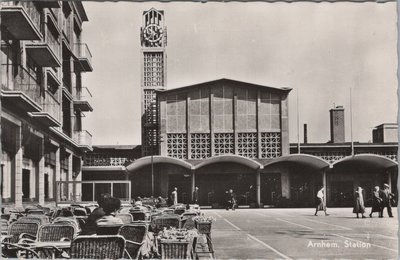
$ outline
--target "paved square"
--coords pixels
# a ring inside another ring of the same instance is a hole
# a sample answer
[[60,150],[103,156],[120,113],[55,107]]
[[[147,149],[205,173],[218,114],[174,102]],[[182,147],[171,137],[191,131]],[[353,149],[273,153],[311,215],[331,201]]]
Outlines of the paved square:
[[203,210],[205,214],[216,218],[212,231],[212,238],[216,258],[221,259],[311,259],[331,259],[335,258],[356,259],[397,259],[398,242],[397,233],[398,229],[397,208],[393,209],[395,218],[388,218],[386,211],[383,218],[378,218],[376,214],[373,218],[368,218],[369,207],[365,219],[357,219],[352,212],[352,208],[336,208],[328,209],[329,216],[324,216],[323,212],[319,212],[319,216],[314,216],[314,208],[303,209],[239,209],[235,211],[217,210]]

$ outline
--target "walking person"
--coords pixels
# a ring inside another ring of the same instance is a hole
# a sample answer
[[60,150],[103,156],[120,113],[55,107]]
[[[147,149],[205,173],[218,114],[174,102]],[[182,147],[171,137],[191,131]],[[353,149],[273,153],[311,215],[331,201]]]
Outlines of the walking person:
[[358,218],[359,218],[359,214],[361,214],[363,219],[364,218],[366,217],[364,215],[365,211],[364,201],[363,192],[362,194],[363,189],[359,186],[355,192],[355,204],[353,209],[353,213],[355,213],[357,217]]
[[390,188],[388,184],[384,184],[384,188],[380,193],[380,197],[382,200],[382,204],[380,217],[382,218],[383,217],[383,213],[385,206],[387,209],[388,215],[389,217],[393,217],[392,213],[391,204],[391,200],[395,194],[391,193]]
[[237,207],[236,202],[236,195],[233,191],[232,189],[228,189],[230,190],[226,192],[226,197],[227,201],[226,210],[232,209],[234,212],[236,205]]
[[199,189],[196,185],[194,192],[193,190],[193,204],[200,204],[198,203],[199,197]]
[[177,187],[175,187],[171,194],[171,198],[173,205],[177,205],[178,203],[178,196],[177,189],[178,191]]
[[374,188],[372,201],[372,205],[371,212],[369,215],[372,219],[372,215],[374,212],[378,212],[379,217],[381,217],[382,200],[380,197],[380,190],[379,186],[375,186]]
[[324,200],[324,187],[323,187],[318,191],[317,196],[317,201],[316,210],[314,215],[317,216],[318,211],[324,211],[325,215],[326,216],[330,215],[326,213],[326,206]]

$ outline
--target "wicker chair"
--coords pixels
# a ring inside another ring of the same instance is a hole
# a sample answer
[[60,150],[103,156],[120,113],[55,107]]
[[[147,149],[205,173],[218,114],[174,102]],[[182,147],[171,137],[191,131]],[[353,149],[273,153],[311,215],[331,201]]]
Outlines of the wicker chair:
[[189,241],[185,241],[167,240],[162,240],[160,241],[161,255],[161,259],[189,259],[188,252]]
[[45,225],[44,225],[39,228],[37,241],[42,242],[55,241],[59,241],[67,239],[67,240],[72,241],[74,237],[75,237],[77,233],[76,228],[73,224],[67,225],[69,224],[47,224]]
[[47,216],[43,215],[29,214],[31,215],[25,216],[27,217],[22,217],[18,218],[17,222],[31,222],[37,220],[35,221],[40,221],[40,223],[41,225],[50,223],[49,222],[49,218]]
[[120,214],[116,214],[116,217],[121,219],[122,220],[124,224],[128,224],[133,222],[133,216],[131,214],[125,213],[118,213]]
[[122,225],[118,224],[114,224],[112,225],[97,225],[96,232],[97,235],[117,235],[119,231],[119,230]]
[[9,240],[5,242],[13,243],[17,243],[21,238],[26,237],[30,238],[31,239],[36,239],[39,227],[39,223],[35,222],[26,223],[22,223],[17,221],[13,223],[9,226],[7,240]]
[[164,227],[167,228],[172,227],[179,228],[180,226],[180,219],[179,215],[163,215],[159,217],[154,219],[151,224],[153,232],[156,234],[160,231],[164,229]]
[[118,236],[79,236],[72,241],[71,248],[71,258],[74,259],[119,259],[123,257],[125,246],[125,240],[122,236],[116,235]]
[[128,225],[123,225],[119,230],[118,234],[124,237],[126,241],[126,249],[129,254],[131,258],[137,258],[139,254],[139,251],[144,242],[146,235],[148,231],[148,227],[147,225],[135,224],[126,224]]
[[144,221],[148,220],[148,214],[146,212],[140,211],[131,211],[130,213],[133,219],[133,221]]
[[67,224],[71,224],[75,226],[76,230],[80,231],[80,226],[78,222],[75,218],[65,217],[58,217],[53,220],[54,225],[56,223],[63,224],[61,223]]
[[27,211],[27,215],[44,215],[45,213],[43,210],[39,209],[31,209]]
[[9,225],[8,220],[4,219],[1,219],[1,235],[7,235],[8,231],[8,229]]

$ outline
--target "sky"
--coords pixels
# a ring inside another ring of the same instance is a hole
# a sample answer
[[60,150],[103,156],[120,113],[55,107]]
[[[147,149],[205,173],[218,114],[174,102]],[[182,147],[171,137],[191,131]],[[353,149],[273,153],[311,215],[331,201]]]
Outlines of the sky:
[[[164,11],[168,35],[167,56],[167,85],[169,89],[221,78],[227,78],[274,87],[289,87],[293,89],[289,96],[289,126],[290,142],[297,142],[298,134],[303,142],[303,124],[308,124],[308,142],[326,142],[330,140],[329,109],[342,104],[345,109],[346,142],[351,140],[351,109],[353,116],[353,141],[371,142],[373,127],[383,123],[397,123],[397,102],[396,3],[308,3],[264,3],[260,2],[244,3],[208,3],[174,2],[167,3],[151,2],[142,3],[120,2],[116,3],[83,2],[90,22],[83,23],[83,38],[88,44],[93,57],[92,62],[94,71],[83,76],[85,86],[89,88],[93,96],[90,101],[95,111],[87,114],[82,126],[93,134],[93,145],[108,144],[112,145],[137,144],[141,143],[140,34],[143,12],[153,7]],[[300,130],[298,132],[297,111],[299,115]],[[350,103],[350,88],[353,96]]]

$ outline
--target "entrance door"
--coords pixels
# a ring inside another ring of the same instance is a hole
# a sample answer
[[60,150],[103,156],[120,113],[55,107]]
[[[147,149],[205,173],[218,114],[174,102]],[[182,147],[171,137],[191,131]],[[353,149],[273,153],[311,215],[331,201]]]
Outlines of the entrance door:
[[22,175],[22,190],[23,194],[22,198],[27,199],[29,198],[30,194],[30,170],[24,169],[23,168]]
[[261,176],[261,202],[266,205],[276,205],[278,201],[281,197],[281,180],[280,173],[267,173],[262,175]]
[[171,196],[171,192],[174,190],[175,186],[178,190],[178,203],[182,203],[186,204],[191,203],[191,177],[184,177],[184,175],[178,174],[169,174],[168,177],[168,198],[172,197]]

